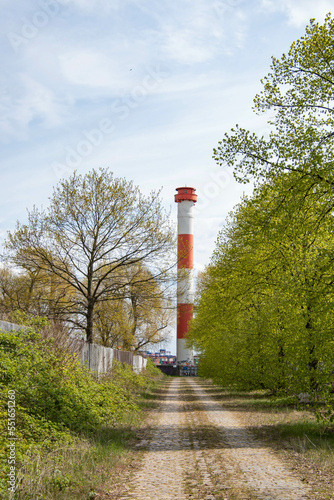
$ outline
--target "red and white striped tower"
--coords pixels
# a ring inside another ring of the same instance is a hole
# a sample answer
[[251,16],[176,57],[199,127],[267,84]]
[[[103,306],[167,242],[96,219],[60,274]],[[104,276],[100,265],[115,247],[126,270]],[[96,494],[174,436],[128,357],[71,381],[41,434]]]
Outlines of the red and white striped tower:
[[194,188],[188,187],[179,187],[175,196],[175,200],[178,204],[178,271],[177,294],[177,362],[193,360],[193,355],[192,350],[185,348],[186,337],[189,327],[189,323],[193,316],[193,245],[194,241],[193,232],[193,217],[194,206],[197,200],[197,196]]

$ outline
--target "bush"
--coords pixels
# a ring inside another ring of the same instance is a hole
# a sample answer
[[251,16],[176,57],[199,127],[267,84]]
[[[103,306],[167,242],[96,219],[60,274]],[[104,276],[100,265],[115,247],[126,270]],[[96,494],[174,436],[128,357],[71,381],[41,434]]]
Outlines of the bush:
[[152,360],[148,358],[147,360],[146,371],[145,369],[146,375],[150,378],[157,379],[164,379],[166,376],[153,362]]
[[138,395],[153,386],[154,373],[147,377],[134,373],[130,366],[116,363],[110,373],[100,377],[83,366],[76,357],[64,348],[60,349],[54,345],[53,338],[45,338],[30,327],[23,330],[12,332],[0,332],[0,385],[1,389],[0,412],[1,427],[0,450],[2,462],[0,481],[0,493],[6,491],[8,464],[6,458],[8,454],[7,423],[9,394],[15,394],[16,454],[16,467],[18,471],[24,462],[31,460],[34,448],[40,455],[63,443],[69,445],[80,438],[91,438],[102,432],[115,426],[130,415],[136,414],[139,410],[137,403]]

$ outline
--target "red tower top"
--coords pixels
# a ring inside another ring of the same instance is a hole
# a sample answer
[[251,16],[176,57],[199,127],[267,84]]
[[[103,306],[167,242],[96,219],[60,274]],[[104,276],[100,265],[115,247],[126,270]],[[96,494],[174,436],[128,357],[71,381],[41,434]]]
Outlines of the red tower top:
[[191,187],[180,187],[175,189],[179,192],[175,195],[175,202],[181,202],[185,200],[193,201],[195,204],[197,201],[197,196],[195,193],[196,189]]

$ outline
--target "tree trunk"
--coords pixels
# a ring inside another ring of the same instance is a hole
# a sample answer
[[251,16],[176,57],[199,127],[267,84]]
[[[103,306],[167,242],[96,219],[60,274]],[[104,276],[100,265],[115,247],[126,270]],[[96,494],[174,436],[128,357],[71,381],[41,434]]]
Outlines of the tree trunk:
[[93,341],[93,318],[94,306],[94,302],[90,301],[91,302],[88,302],[86,317],[86,341],[90,343],[94,342]]

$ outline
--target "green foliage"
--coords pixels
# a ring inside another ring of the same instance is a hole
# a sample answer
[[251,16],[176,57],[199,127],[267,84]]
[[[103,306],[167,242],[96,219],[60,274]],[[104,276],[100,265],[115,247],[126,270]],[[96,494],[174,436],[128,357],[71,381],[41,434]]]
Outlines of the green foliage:
[[149,377],[154,379],[159,378],[164,378],[165,376],[153,362],[149,357],[147,360],[146,371],[146,375]]
[[28,326],[34,329],[34,331],[39,332],[45,328],[50,326],[50,321],[45,317],[29,314],[22,310],[15,310],[10,312],[9,317],[10,321],[15,324],[19,325]]
[[150,270],[141,264],[136,264],[123,271],[124,288],[123,295],[116,300],[111,295],[110,300],[97,304],[95,310],[94,343],[101,343],[105,346],[126,350],[142,351],[145,345],[159,343],[167,337],[172,319],[172,311],[166,288],[162,285],[163,279],[155,280]]
[[[68,446],[80,439],[90,439],[113,428],[140,411],[137,403],[138,395],[154,385],[153,378],[135,374],[129,366],[116,365],[111,373],[99,377],[82,366],[75,356],[63,349],[58,349],[54,344],[53,339],[42,339],[40,334],[28,327],[19,332],[0,332],[0,371],[1,405],[0,410],[1,434],[0,443],[1,447],[2,475],[0,479],[1,491],[6,491],[6,481],[8,446],[7,419],[9,391],[15,393],[16,461],[17,470],[24,469],[33,458],[33,454],[46,453],[56,447]],[[70,478],[55,473],[50,477],[50,485],[59,489],[66,488],[71,484]]]
[[[75,173],[68,179],[60,181],[54,190],[49,207],[44,211],[34,209],[28,212],[28,224],[18,224],[15,231],[9,233],[5,244],[7,260],[16,267],[35,277],[38,283],[44,285],[51,315],[69,320],[85,329],[88,342],[92,342],[97,306],[103,302],[127,298],[132,300],[128,288],[144,287],[148,296],[153,295],[144,284],[165,284],[171,268],[170,264],[175,245],[174,229],[171,225],[168,213],[164,210],[158,193],[152,191],[147,197],[141,193],[139,187],[123,178],[117,178],[107,169],[93,170],[84,175]],[[145,275],[128,272],[138,267],[151,270]]]
[[40,336],[32,331],[23,331],[15,333],[0,333],[1,365],[2,382],[15,391],[17,404],[28,410],[29,414],[63,426],[72,431],[79,432],[92,430],[97,426],[114,423],[117,419],[129,406],[129,398],[123,389],[114,385],[111,378],[101,381],[78,362],[75,356],[68,354],[59,355],[52,347],[52,340],[42,340]]
[[147,365],[144,374],[138,374],[132,370],[129,364],[113,361],[113,366],[111,372],[111,378],[116,385],[119,385],[130,393],[135,394],[139,392],[145,392],[155,387],[157,380],[165,378],[161,372],[150,359],[147,359]]
[[332,287],[334,280],[334,228],[333,209],[334,205],[333,148],[334,125],[332,104],[334,96],[334,22],[329,14],[322,27],[312,19],[304,37],[292,44],[290,51],[279,59],[272,58],[271,72],[263,79],[263,90],[255,99],[255,111],[271,113],[268,122],[269,135],[261,137],[238,126],[220,142],[214,154],[216,161],[232,168],[236,179],[242,183],[254,178],[256,183],[253,198],[243,199],[219,235],[211,263],[202,278],[201,288],[197,303],[197,314],[192,326],[191,339],[196,348],[202,352],[200,374],[214,378],[220,382],[245,389],[260,388],[287,395],[309,393],[312,407],[321,419],[334,422],[333,379],[334,348],[332,320],[334,311]]
[[111,376],[113,380],[117,383],[121,383],[123,388],[131,392],[136,392],[139,390],[144,389],[149,382],[145,379],[139,374],[135,373],[130,365],[126,363],[121,363],[114,360],[113,365],[111,372]]
[[193,323],[190,337],[198,350],[202,351],[200,373],[224,384],[233,384],[242,389],[263,388],[275,393],[294,394],[309,392],[320,411],[326,401],[328,410],[333,414],[331,393],[333,378],[334,345],[332,328],[333,304],[331,286],[334,275],[334,252],[333,221],[330,213],[317,228],[316,232],[311,230],[316,217],[316,208],[305,201],[299,214],[295,212],[293,222],[288,223],[289,213],[277,206],[281,186],[277,183],[258,188],[252,199],[244,200],[231,217],[225,229],[220,233],[211,263],[202,278],[201,292],[197,300],[197,313]]
[[313,19],[306,28],[305,35],[292,44],[288,54],[283,54],[280,59],[272,58],[271,70],[262,81],[263,91],[254,98],[254,110],[259,113],[271,113],[268,122],[269,135],[261,137],[236,125],[231,135],[226,134],[213,155],[219,164],[226,163],[233,168],[235,177],[242,182],[248,182],[252,177],[261,180],[271,180],[278,173],[289,172],[294,174],[294,181],[301,180],[309,185],[313,183],[324,188],[332,186],[334,181],[333,172],[333,134],[334,118],[332,106],[334,95],[334,73],[333,69],[334,53],[333,47],[334,35],[334,22],[329,13],[322,26]]

